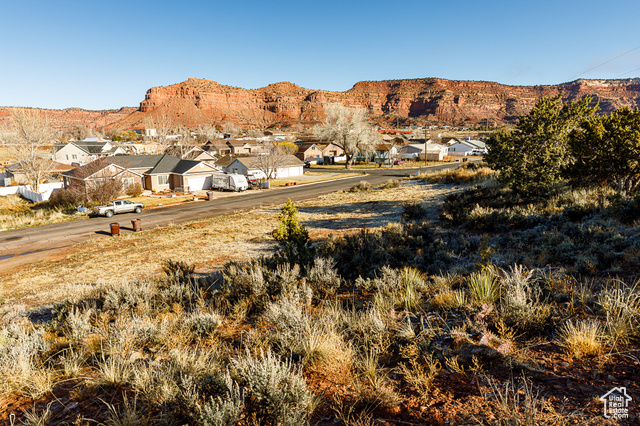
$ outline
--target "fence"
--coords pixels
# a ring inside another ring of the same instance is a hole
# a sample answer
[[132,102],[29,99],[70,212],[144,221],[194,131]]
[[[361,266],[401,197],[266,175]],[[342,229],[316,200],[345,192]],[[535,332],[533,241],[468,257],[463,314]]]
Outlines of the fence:
[[63,188],[63,182],[57,182],[53,183],[41,184],[40,186],[41,194],[30,190],[30,185],[22,186],[0,187],[0,196],[4,196],[18,193],[23,196],[23,197],[35,202],[40,202],[48,200],[55,189]]

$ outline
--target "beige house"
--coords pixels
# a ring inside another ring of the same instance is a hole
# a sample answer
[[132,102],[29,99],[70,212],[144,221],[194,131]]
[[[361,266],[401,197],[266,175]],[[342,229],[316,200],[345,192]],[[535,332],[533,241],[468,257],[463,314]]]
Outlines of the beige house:
[[221,156],[228,155],[232,153],[232,149],[227,144],[225,139],[216,139],[214,140],[210,140],[205,144],[202,147],[203,150],[213,155]]
[[165,153],[171,155],[184,159],[191,160],[207,162],[213,164],[217,161],[217,157],[211,153],[198,146],[189,146],[175,145],[170,147],[165,150]]
[[343,156],[344,154],[344,150],[340,147],[332,143],[330,143],[327,145],[321,146],[323,151],[323,156],[326,157],[332,157]]
[[262,145],[258,141],[252,140],[245,140],[227,139],[226,142],[227,146],[231,149],[231,154],[238,156],[239,155],[249,155],[256,154],[262,151]]
[[54,144],[52,155],[52,160],[65,164],[70,164],[75,163],[84,164],[109,156],[126,154],[125,150],[108,141],[105,141],[98,138],[92,138],[81,141],[75,141],[66,143],[60,142]]
[[172,190],[188,192],[202,190],[210,189],[212,182],[212,174],[219,171],[213,165],[204,162],[191,160],[185,160],[165,154],[160,161],[149,171],[145,172],[145,188],[154,191]]
[[297,145],[298,147],[298,151],[295,156],[302,161],[322,160],[324,156],[324,152],[319,146],[314,143],[310,142],[306,142]]
[[[73,166],[53,161],[42,157],[42,169],[48,177],[45,179],[50,179],[57,181],[59,176],[63,173],[72,170]],[[28,181],[23,166],[19,163],[14,163],[5,166],[6,177],[10,179],[14,183],[18,185],[27,185]]]
[[[121,170],[125,170],[133,173],[139,177],[139,181],[144,189],[154,191],[174,190],[187,192],[211,189],[211,175],[218,171],[211,163],[193,160],[186,160],[165,154],[163,155],[126,155],[109,157],[99,160],[100,169],[104,163],[116,166]],[[71,179],[80,177],[92,179],[96,166],[94,162],[73,170],[64,175]],[[128,178],[133,177],[128,175],[122,175]],[[93,170],[93,174],[88,172]]]
[[143,176],[139,173],[127,169],[116,164],[112,164],[107,161],[101,159],[96,161],[63,173],[64,189],[75,189],[82,193],[87,194],[91,187],[95,187],[97,182],[109,179],[122,181],[123,192],[127,188],[136,184],[142,185],[143,181]]

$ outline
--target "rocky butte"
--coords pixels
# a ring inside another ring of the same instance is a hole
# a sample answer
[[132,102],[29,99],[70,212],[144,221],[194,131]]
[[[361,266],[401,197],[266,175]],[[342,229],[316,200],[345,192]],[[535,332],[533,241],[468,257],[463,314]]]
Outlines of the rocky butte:
[[484,124],[499,125],[515,121],[518,115],[526,114],[540,97],[561,94],[566,102],[589,95],[599,98],[602,111],[608,112],[623,106],[640,107],[640,79],[602,80],[579,80],[556,85],[526,86],[510,86],[493,82],[455,81],[436,78],[358,82],[350,90],[339,92],[306,89],[288,82],[276,83],[257,89],[246,89],[218,84],[214,81],[190,78],[186,81],[173,85],[149,89],[138,110],[113,125],[122,128],[143,127],[146,117],[164,114],[176,122],[189,127],[205,124],[233,123],[241,127],[288,127],[315,124],[323,119],[323,106],[330,102],[341,102],[348,105],[361,106],[369,110],[373,119],[380,124]]

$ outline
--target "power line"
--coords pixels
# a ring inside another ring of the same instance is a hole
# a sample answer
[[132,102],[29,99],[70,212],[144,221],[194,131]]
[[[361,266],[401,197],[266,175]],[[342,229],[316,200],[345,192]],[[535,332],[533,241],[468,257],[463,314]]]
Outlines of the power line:
[[[611,62],[640,48],[640,44],[632,49],[625,52],[613,58],[594,66],[573,77],[576,78],[589,72],[601,66]],[[634,71],[629,71],[632,72]]]
[[636,68],[628,72],[622,74],[614,78],[619,78],[626,75],[634,72],[640,70],[640,67],[639,67],[637,68]]

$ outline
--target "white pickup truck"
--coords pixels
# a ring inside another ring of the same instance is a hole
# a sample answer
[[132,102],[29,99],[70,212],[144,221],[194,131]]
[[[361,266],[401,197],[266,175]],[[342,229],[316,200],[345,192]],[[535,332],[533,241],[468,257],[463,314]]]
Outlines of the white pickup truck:
[[140,213],[145,206],[141,203],[134,203],[130,201],[126,200],[115,200],[103,206],[97,206],[94,211],[95,215],[110,217],[117,213],[126,213],[131,212]]

